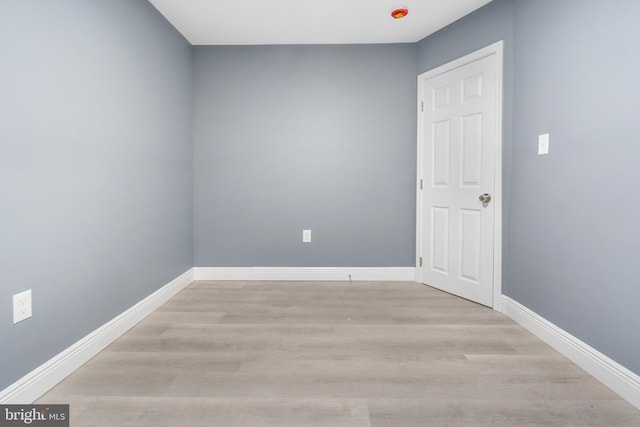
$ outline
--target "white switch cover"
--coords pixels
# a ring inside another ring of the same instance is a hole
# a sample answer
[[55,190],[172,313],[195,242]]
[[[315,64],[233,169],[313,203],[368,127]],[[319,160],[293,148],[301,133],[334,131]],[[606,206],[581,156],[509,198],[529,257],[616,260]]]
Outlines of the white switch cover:
[[539,135],[538,142],[538,155],[545,155],[549,154],[549,134],[541,134],[543,135]]
[[15,324],[32,316],[31,290],[26,291],[18,294],[13,295],[13,323]]
[[306,243],[311,242],[311,230],[303,230],[303,242]]

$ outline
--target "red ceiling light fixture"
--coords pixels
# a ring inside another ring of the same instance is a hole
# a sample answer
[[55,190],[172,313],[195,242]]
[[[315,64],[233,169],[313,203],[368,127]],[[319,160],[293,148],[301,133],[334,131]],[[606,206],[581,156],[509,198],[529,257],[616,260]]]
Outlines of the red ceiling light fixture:
[[400,8],[396,9],[391,12],[391,16],[395,19],[400,19],[406,17],[408,13],[408,9],[406,8]]

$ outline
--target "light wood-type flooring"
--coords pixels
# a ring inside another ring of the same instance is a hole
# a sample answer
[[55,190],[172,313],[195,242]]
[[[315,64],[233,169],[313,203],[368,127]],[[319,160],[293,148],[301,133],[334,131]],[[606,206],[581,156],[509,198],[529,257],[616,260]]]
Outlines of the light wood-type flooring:
[[640,412],[509,318],[495,311],[417,283],[361,282],[218,282],[196,281],[41,398],[38,403],[70,403],[72,427],[212,426],[397,426],[640,426]]

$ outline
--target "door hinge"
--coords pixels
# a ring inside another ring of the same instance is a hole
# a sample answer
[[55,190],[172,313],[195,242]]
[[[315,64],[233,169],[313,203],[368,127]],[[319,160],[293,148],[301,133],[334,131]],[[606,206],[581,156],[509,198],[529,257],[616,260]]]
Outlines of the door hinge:
[[421,111],[424,112],[424,101],[421,101]]
[[422,191],[423,187],[423,179],[420,179],[420,188]]
[[419,266],[422,267],[423,263],[423,258],[421,257],[419,257]]

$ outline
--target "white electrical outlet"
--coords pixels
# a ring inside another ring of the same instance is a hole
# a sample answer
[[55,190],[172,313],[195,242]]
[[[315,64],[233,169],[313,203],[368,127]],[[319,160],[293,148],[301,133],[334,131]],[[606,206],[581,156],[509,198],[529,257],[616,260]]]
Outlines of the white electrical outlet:
[[32,293],[30,289],[26,291],[18,294],[13,295],[13,323],[15,324],[24,320],[32,316]]
[[303,241],[304,243],[308,243],[311,242],[311,230],[305,229],[307,230],[303,230]]

